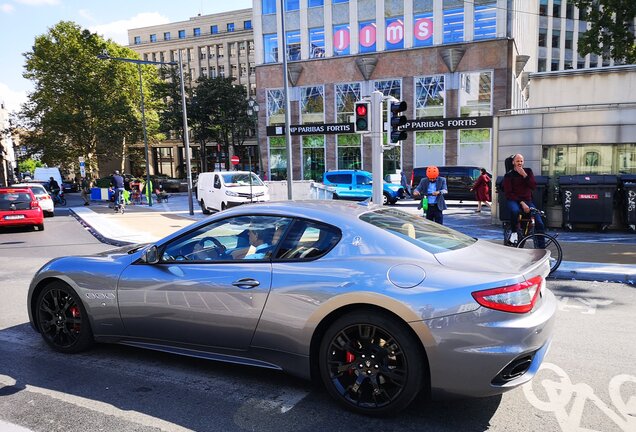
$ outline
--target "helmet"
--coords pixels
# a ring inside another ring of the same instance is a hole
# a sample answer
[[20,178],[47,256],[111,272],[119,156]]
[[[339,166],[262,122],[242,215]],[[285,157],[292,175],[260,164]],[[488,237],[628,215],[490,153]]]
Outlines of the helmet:
[[115,170],[114,174],[119,175],[119,173],[120,175],[119,170]]
[[432,180],[436,179],[439,175],[439,171],[437,167],[435,166],[428,166],[426,170],[426,175],[428,179]]

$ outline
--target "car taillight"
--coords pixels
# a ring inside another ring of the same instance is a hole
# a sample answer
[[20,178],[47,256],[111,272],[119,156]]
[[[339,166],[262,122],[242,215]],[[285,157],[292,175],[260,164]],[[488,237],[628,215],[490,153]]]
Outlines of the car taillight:
[[514,285],[474,292],[472,294],[473,298],[481,305],[491,309],[515,313],[525,313],[530,311],[534,306],[542,287],[545,282],[541,276],[537,276],[522,282]]
[[36,198],[35,200],[31,201],[30,204],[30,208],[33,209],[38,208],[40,207],[38,202]]

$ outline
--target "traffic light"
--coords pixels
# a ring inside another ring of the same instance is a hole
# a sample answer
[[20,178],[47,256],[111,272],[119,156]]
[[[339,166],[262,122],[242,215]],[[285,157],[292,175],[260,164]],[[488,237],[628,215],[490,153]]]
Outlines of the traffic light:
[[370,119],[370,102],[355,102],[355,118],[354,129],[356,133],[368,132],[371,130]]
[[407,139],[407,133],[398,129],[401,126],[405,125],[407,121],[406,116],[399,114],[407,110],[407,103],[404,101],[389,101],[389,117],[390,115],[389,124],[389,143],[396,143],[403,140]]

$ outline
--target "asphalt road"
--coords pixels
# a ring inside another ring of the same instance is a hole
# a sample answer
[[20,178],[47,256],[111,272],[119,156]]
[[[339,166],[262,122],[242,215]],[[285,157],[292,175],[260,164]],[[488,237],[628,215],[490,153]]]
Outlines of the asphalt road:
[[0,425],[0,431],[26,430],[39,431],[245,431],[369,431],[571,431],[575,430],[636,431],[636,288],[628,285],[592,282],[552,281],[549,285],[560,301],[556,333],[542,370],[531,384],[494,398],[434,402],[419,400],[398,417],[383,419],[368,418],[342,411],[319,386],[273,371],[180,357],[116,345],[100,345],[83,354],[69,356],[52,352],[29,326],[25,304],[28,285],[33,273],[50,258],[61,255],[91,253],[111,248],[97,241],[63,210],[58,210],[55,218],[46,218],[44,231],[14,230],[0,233]]

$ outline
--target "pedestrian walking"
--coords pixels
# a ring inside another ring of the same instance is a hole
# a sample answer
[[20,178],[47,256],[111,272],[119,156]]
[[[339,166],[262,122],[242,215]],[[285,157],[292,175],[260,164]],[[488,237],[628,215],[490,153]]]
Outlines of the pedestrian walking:
[[407,194],[411,198],[412,194],[411,188],[407,179],[406,175],[403,170],[402,172],[401,170],[400,177],[401,175],[401,179],[400,183],[403,188],[406,195]]
[[439,169],[435,166],[428,166],[426,172],[426,177],[422,179],[417,187],[413,189],[412,196],[416,199],[422,197],[426,197],[426,203],[421,203],[427,205],[426,214],[427,219],[443,225],[443,210],[446,210],[447,208],[443,195],[448,193],[447,186],[447,182],[446,178],[439,176]]
[[470,190],[475,193],[475,197],[478,203],[477,210],[474,211],[478,213],[482,211],[482,203],[486,205],[491,209],[491,200],[490,195],[489,184],[491,180],[486,171],[485,168],[481,168],[481,173]]
[[84,205],[86,206],[90,205],[91,183],[90,179],[86,177],[82,177],[81,182],[81,196],[84,201]]

